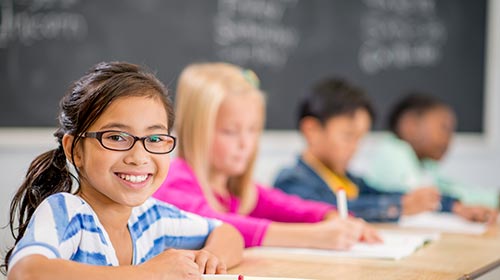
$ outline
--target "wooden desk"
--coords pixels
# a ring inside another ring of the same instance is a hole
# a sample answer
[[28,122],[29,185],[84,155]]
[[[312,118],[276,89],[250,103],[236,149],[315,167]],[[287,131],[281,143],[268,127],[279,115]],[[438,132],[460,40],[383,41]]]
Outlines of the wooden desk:
[[[455,279],[473,279],[500,266],[500,227],[493,227],[483,235],[479,236],[456,234],[442,234],[440,239],[427,245],[408,257],[398,261],[370,259],[327,258],[318,256],[310,256],[290,255],[275,253],[265,253],[249,250],[245,251],[244,259],[242,263],[229,271],[229,273],[256,276],[308,278],[313,279],[370,279],[374,280],[401,279],[426,279],[430,280]],[[492,273],[498,273],[498,268]]]

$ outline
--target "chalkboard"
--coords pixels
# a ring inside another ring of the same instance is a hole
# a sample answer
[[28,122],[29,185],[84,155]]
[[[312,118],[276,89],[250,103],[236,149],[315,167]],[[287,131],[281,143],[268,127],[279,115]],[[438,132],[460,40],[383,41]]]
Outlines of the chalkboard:
[[252,69],[260,76],[262,89],[266,92],[268,102],[267,129],[294,129],[297,99],[317,80],[332,75],[343,77],[364,88],[374,101],[379,116],[376,129],[380,129],[388,108],[404,92],[417,89],[438,95],[454,107],[459,117],[458,131],[483,133],[484,82],[487,0],[481,0],[198,0],[18,0],[2,0],[0,18],[0,127],[56,126],[57,103],[71,82],[78,78],[90,67],[100,61],[122,60],[147,65],[173,90],[180,71],[188,63],[203,61],[227,61]]

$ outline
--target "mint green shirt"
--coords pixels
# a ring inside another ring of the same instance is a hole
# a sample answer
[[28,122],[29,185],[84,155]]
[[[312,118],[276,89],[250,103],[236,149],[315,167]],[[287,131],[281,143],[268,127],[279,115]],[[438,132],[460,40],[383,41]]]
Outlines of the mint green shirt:
[[496,208],[498,205],[498,192],[493,190],[489,190],[475,186],[469,186],[452,180],[443,175],[440,170],[438,162],[429,159],[423,160],[419,160],[413,149],[407,142],[397,138],[393,133],[382,139],[374,154],[369,161],[367,172],[364,177],[366,181],[374,187],[382,191],[390,191],[407,192],[421,186],[436,186],[443,194],[457,198],[462,202],[466,204],[479,204]]

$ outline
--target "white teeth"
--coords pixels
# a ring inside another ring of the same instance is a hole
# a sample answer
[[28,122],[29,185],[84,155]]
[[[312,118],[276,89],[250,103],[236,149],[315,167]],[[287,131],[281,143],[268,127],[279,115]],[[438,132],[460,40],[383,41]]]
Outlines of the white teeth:
[[119,177],[124,180],[129,181],[133,183],[140,183],[146,180],[148,176],[149,175],[141,175],[137,176],[133,175],[119,174]]

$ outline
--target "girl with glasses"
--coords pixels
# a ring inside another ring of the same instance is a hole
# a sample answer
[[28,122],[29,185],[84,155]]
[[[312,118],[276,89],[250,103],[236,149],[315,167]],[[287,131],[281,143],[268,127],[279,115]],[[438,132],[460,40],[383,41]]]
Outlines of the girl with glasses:
[[264,124],[265,103],[263,94],[258,87],[258,78],[253,72],[225,63],[190,64],[182,73],[179,79],[176,100],[176,111],[178,120],[176,128],[180,141],[178,153],[179,157],[173,161],[170,174],[154,196],[188,211],[192,211],[205,216],[218,218],[234,225],[243,235],[246,246],[276,246],[347,249],[359,241],[376,242],[380,240],[374,229],[361,220],[354,218],[341,219],[331,205],[301,199],[253,182],[252,173],[260,135]]
[[[199,279],[201,273],[225,273],[226,265],[233,266],[241,259],[243,240],[235,229],[214,219],[206,219],[178,209],[150,197],[165,179],[170,164],[169,153],[175,148],[175,139],[170,134],[174,119],[172,106],[163,84],[153,75],[133,64],[115,62],[98,64],[72,86],[60,102],[59,127],[55,134],[58,147],[37,157],[31,164],[25,180],[11,203],[10,224],[11,230],[16,238],[15,247],[8,252],[5,263],[10,280],[35,275],[43,279]],[[71,174],[68,165],[73,165],[76,175]]]

